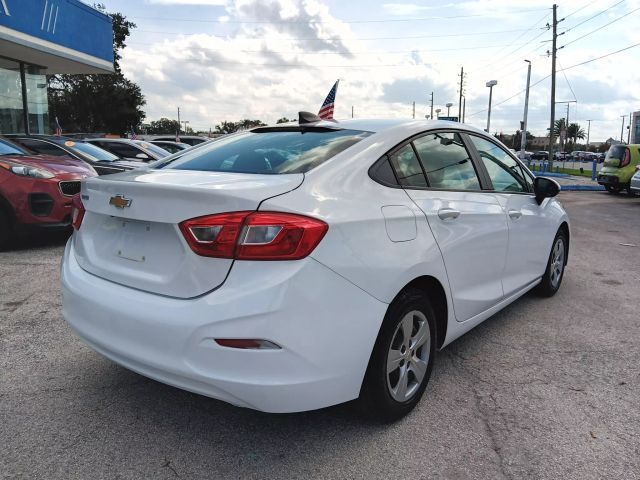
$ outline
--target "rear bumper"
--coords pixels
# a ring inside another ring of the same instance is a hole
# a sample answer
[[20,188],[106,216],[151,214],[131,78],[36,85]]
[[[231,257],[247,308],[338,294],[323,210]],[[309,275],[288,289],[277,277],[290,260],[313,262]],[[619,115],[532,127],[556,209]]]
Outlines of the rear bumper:
[[[73,237],[67,244],[61,266],[64,317],[77,334],[93,349],[120,365],[161,382],[238,405],[268,412],[292,412],[316,409],[357,398],[374,342],[387,306],[311,258],[287,262],[236,262],[225,284],[217,290],[198,298],[188,300],[169,298],[128,288],[97,277],[82,270],[74,258]],[[281,350],[243,350],[220,347],[213,338],[254,338],[270,340],[281,346]]]
[[603,185],[607,185],[617,187],[622,187],[625,185],[622,183],[620,183],[619,177],[614,175],[606,174],[598,174],[597,179],[598,184]]
[[630,185],[630,189],[635,192],[639,192],[640,194],[640,178],[635,178],[635,177],[631,179]]

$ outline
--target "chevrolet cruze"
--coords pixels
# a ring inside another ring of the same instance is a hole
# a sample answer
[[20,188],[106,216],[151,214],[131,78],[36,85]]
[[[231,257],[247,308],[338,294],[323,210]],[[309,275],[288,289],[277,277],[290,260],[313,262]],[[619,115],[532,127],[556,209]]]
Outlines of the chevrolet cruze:
[[67,245],[62,263],[63,311],[67,322],[91,348],[124,367],[162,382],[238,405],[268,412],[291,412],[309,410],[358,399],[365,412],[382,419],[399,418],[419,402],[430,376],[436,352],[531,289],[549,297],[559,289],[568,257],[570,231],[567,215],[555,197],[560,187],[551,179],[537,178],[495,138],[467,125],[441,121],[372,120],[324,121],[302,113],[299,123],[257,128],[229,136],[138,170],[87,180],[75,200],[73,219],[75,231]]

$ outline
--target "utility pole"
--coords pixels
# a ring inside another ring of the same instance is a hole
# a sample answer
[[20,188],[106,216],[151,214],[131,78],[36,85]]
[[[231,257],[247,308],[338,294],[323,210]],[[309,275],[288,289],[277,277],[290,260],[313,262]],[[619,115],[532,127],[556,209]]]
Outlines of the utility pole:
[[588,124],[587,141],[586,146],[588,152],[590,141],[590,125],[592,120],[590,119],[587,120]]
[[553,4],[553,11],[552,36],[552,48],[551,52],[552,60],[551,83],[551,95],[550,130],[549,154],[548,158],[550,168],[552,168],[554,155],[553,151],[555,140],[554,130],[555,116],[555,109],[556,69],[557,45],[557,26],[559,22],[557,19],[557,5]]
[[466,105],[466,96],[463,96],[463,102],[462,119],[462,123],[466,122],[465,121]]
[[463,97],[464,79],[464,69],[465,68],[461,67],[460,79],[459,96],[459,101],[458,122],[462,121],[462,101]]
[[351,113],[351,118],[354,118],[354,107],[352,104]]
[[531,61],[525,60],[528,64],[527,77],[526,89],[525,102],[523,123],[523,127],[521,133],[521,160],[524,160],[525,156],[526,145],[527,125],[528,110],[529,92],[530,87],[531,67]]
[[415,119],[415,101],[414,100],[412,105],[413,107],[412,118]]
[[626,114],[621,116],[622,120],[621,133],[621,143],[624,143],[623,137],[624,125],[626,117]]
[[181,128],[180,115],[180,107],[177,107],[178,121],[178,133],[180,136],[181,132]]
[[627,129],[628,127],[628,135],[627,144],[630,144],[630,138],[632,122],[632,112],[630,112],[629,119],[629,123]]
[[433,115],[434,111],[434,94],[435,93],[431,92],[430,105],[430,119],[432,120],[434,119]]

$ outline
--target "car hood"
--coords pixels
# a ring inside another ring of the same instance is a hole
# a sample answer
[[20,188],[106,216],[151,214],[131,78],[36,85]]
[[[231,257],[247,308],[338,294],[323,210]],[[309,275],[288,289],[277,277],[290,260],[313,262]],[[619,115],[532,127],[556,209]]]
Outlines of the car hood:
[[65,156],[35,155],[5,155],[0,158],[9,161],[33,167],[46,169],[54,174],[69,173],[78,173],[87,176],[95,176],[97,174],[93,168],[84,162]]

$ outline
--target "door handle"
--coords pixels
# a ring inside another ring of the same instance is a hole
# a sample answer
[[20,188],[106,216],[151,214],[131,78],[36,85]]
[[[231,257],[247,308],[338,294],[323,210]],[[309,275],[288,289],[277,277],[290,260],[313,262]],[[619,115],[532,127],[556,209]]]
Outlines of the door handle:
[[452,219],[456,219],[460,215],[460,211],[450,208],[443,208],[438,210],[438,214],[439,218],[443,220]]
[[508,213],[509,217],[514,220],[515,220],[519,219],[522,215],[522,212],[519,210],[509,210]]

